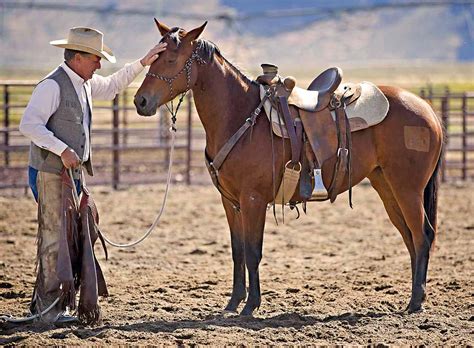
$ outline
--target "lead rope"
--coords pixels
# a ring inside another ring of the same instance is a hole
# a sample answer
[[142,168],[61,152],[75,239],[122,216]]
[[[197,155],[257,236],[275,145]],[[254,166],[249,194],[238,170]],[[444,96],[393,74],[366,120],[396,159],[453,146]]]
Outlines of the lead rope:
[[137,240],[133,242],[122,244],[111,241],[101,230],[100,233],[104,240],[110,245],[119,248],[127,248],[132,247],[140,243],[148,237],[158,224],[161,217],[164,211],[166,204],[171,180],[172,166],[174,150],[176,134],[177,129],[176,126],[176,116],[183,100],[189,89],[188,89],[183,93],[181,95],[175,110],[173,105],[173,101],[171,101],[171,108],[166,104],[165,104],[167,108],[171,115],[171,119],[172,123],[169,130],[171,133],[171,146],[169,158],[169,163],[168,170],[166,187],[161,207],[159,212],[153,223],[143,236]]
[[164,211],[167,199],[170,186],[172,169],[173,156],[175,143],[176,131],[176,115],[183,99],[185,94],[184,92],[178,104],[177,108],[173,111],[173,106],[168,109],[172,115],[172,124],[170,128],[171,136],[171,146],[169,158],[169,164],[167,178],[166,187],[161,207],[159,212],[153,223],[141,238],[133,242],[123,244],[114,242],[109,239],[102,231],[100,232],[104,240],[110,245],[119,248],[127,248],[132,247],[140,243],[148,237],[158,224],[161,217]]
[[0,315],[0,321],[2,321],[12,323],[24,323],[35,320],[37,318],[39,318],[46,314],[59,302],[60,298],[61,297],[57,297],[56,299],[51,305],[41,312],[30,316],[22,317],[13,317],[9,315]]
[[170,184],[172,164],[176,132],[177,131],[176,124],[176,116],[185,96],[190,89],[191,69],[193,61],[197,60],[199,64],[205,64],[205,62],[194,50],[192,54],[188,59],[183,67],[174,77],[170,78],[149,72],[148,71],[147,75],[167,82],[170,88],[171,98],[174,97],[172,82],[179,77],[185,70],[186,74],[186,89],[180,96],[176,109],[174,108],[173,99],[171,100],[171,108],[166,103],[165,105],[171,115],[171,119],[172,123],[170,129],[172,135],[170,155],[169,158],[169,164],[166,188],[161,208],[159,213],[152,225],[142,237],[136,241],[124,244],[116,243],[107,238],[102,231],[100,232],[104,240],[109,244],[115,247],[122,248],[127,248],[132,247],[138,244],[148,237],[157,225],[165,208]]

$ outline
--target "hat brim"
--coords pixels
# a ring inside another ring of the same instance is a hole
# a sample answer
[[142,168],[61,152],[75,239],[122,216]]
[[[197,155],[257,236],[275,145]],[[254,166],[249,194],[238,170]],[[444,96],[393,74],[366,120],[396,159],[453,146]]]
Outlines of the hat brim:
[[100,51],[90,47],[76,44],[71,44],[65,39],[62,40],[55,40],[50,42],[50,44],[57,47],[75,50],[92,54],[96,55],[103,58],[112,63],[116,63],[116,59],[112,52],[110,48],[104,44],[102,49],[104,50]]

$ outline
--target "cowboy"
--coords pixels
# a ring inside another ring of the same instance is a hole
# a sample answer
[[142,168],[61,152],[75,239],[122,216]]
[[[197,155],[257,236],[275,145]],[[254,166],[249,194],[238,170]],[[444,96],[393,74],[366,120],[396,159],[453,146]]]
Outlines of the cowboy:
[[[101,66],[101,58],[115,64],[116,59],[111,50],[103,42],[103,33],[95,29],[84,27],[75,27],[70,30],[67,39],[51,41],[50,44],[64,49],[64,62],[44,78],[36,87],[26,108],[20,124],[20,132],[31,140],[29,159],[29,185],[38,204],[38,221],[37,278],[29,310],[34,314],[46,310],[60,295],[60,286],[56,272],[59,246],[59,232],[61,228],[61,171],[71,168],[79,192],[83,165],[89,175],[93,175],[91,156],[91,139],[92,99],[111,100],[118,93],[129,85],[146,66],[151,65],[166,48],[166,44],[157,44],[141,59],[126,65],[112,75],[105,77],[94,74]],[[67,315],[67,309],[59,302],[41,319],[48,322],[68,322],[76,319]]]

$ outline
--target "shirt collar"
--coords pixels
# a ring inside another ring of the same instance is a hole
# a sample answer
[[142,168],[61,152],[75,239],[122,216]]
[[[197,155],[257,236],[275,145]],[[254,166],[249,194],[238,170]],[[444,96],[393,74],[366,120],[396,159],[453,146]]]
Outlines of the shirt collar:
[[60,65],[61,69],[62,67],[69,77],[75,88],[80,87],[78,88],[82,88],[82,87],[85,83],[84,79],[81,77],[69,67],[66,63],[67,62],[64,62]]

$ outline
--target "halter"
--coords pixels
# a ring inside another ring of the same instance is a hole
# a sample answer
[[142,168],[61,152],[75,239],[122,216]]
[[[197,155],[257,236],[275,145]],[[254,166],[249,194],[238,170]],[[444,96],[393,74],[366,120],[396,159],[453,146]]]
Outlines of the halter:
[[200,46],[196,46],[191,55],[186,61],[182,69],[172,77],[167,77],[157,74],[150,72],[147,73],[146,76],[150,76],[166,82],[168,83],[170,91],[171,99],[175,97],[173,89],[173,82],[184,72],[186,72],[186,89],[183,93],[188,92],[190,88],[191,70],[193,61],[197,61],[201,65],[206,64],[205,60],[198,55],[197,50]]
[[[155,73],[149,72],[145,75],[167,82],[170,90],[171,100],[171,108],[166,103],[165,105],[171,115],[172,124],[171,129],[176,132],[176,116],[178,111],[185,96],[190,89],[191,71],[193,62],[196,61],[201,65],[205,65],[206,63],[204,59],[200,57],[197,50],[200,46],[196,46],[191,55],[186,61],[182,69],[172,77],[166,77]],[[173,82],[184,72],[186,72],[186,89],[181,95],[177,106],[174,110],[173,100],[175,96],[173,89]]]

